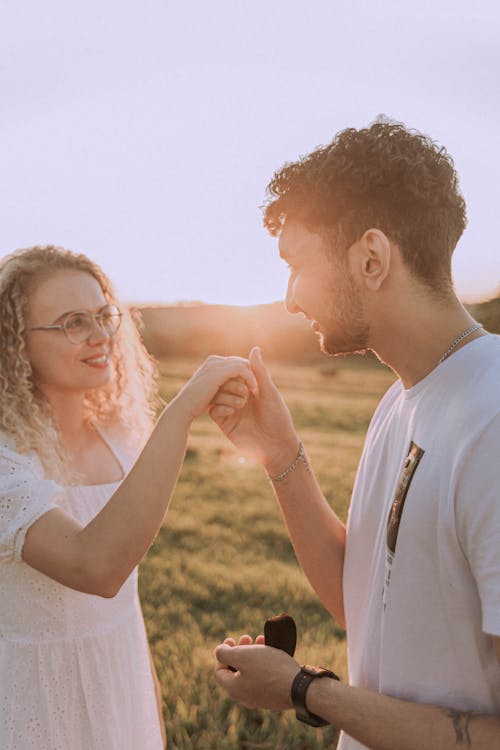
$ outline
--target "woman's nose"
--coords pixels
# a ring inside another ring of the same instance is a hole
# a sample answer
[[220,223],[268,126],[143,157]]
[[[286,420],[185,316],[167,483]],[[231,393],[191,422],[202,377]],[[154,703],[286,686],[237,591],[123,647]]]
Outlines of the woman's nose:
[[110,335],[108,333],[104,328],[97,318],[93,317],[92,320],[92,328],[89,336],[87,340],[89,344],[90,343],[99,343],[106,342],[110,339]]

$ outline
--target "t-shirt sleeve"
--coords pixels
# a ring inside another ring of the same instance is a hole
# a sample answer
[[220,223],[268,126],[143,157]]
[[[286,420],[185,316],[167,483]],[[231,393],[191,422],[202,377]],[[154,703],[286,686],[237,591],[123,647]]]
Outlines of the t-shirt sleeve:
[[460,542],[476,582],[481,603],[483,632],[500,637],[500,473],[499,469],[500,423],[500,414],[488,424],[465,458],[457,489],[456,500],[457,526]]
[[0,449],[0,562],[20,561],[26,534],[32,524],[47,512],[60,506],[57,501],[63,490],[55,481],[43,479],[33,458],[19,454],[3,446]]

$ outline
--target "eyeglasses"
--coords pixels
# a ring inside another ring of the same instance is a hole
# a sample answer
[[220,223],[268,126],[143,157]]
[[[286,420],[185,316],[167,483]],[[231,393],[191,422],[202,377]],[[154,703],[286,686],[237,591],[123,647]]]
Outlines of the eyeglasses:
[[88,311],[76,311],[68,313],[64,318],[60,324],[34,327],[29,330],[33,331],[42,330],[63,330],[68,340],[73,344],[80,344],[86,342],[92,334],[95,324],[101,329],[101,331],[111,338],[116,334],[121,322],[122,312],[114,305],[107,305],[95,314]]

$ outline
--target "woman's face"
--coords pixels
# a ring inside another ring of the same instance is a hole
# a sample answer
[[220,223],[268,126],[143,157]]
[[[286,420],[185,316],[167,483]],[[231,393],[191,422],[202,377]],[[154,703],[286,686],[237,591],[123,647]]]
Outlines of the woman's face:
[[35,327],[61,324],[69,313],[77,311],[86,311],[96,314],[108,303],[97,280],[91,274],[77,270],[59,270],[40,280],[35,286],[29,297],[26,314],[26,345],[35,383],[46,396],[81,393],[106,384],[112,376],[111,351],[111,339],[95,322],[87,340],[77,344],[71,343],[62,329],[40,330],[29,330]]

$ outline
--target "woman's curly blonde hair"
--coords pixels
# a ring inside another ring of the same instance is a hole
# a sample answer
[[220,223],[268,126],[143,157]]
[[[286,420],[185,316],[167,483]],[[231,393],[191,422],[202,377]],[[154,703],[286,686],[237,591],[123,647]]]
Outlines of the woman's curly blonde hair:
[[[75,481],[75,475],[67,469],[67,457],[48,402],[36,386],[26,349],[25,336],[25,321],[27,304],[30,293],[42,279],[60,270],[82,271],[91,275],[98,281],[108,305],[116,300],[111,282],[99,267],[87,257],[49,244],[16,251],[0,260],[0,428],[15,440],[17,451],[23,453],[36,452],[48,477],[67,482]],[[111,352],[114,376],[107,385],[90,390],[85,397],[85,412],[87,419],[97,425],[118,428],[136,445],[141,445],[151,432],[156,402],[156,386],[157,372],[155,364],[142,343],[130,312],[124,308],[121,326],[114,337]]]

